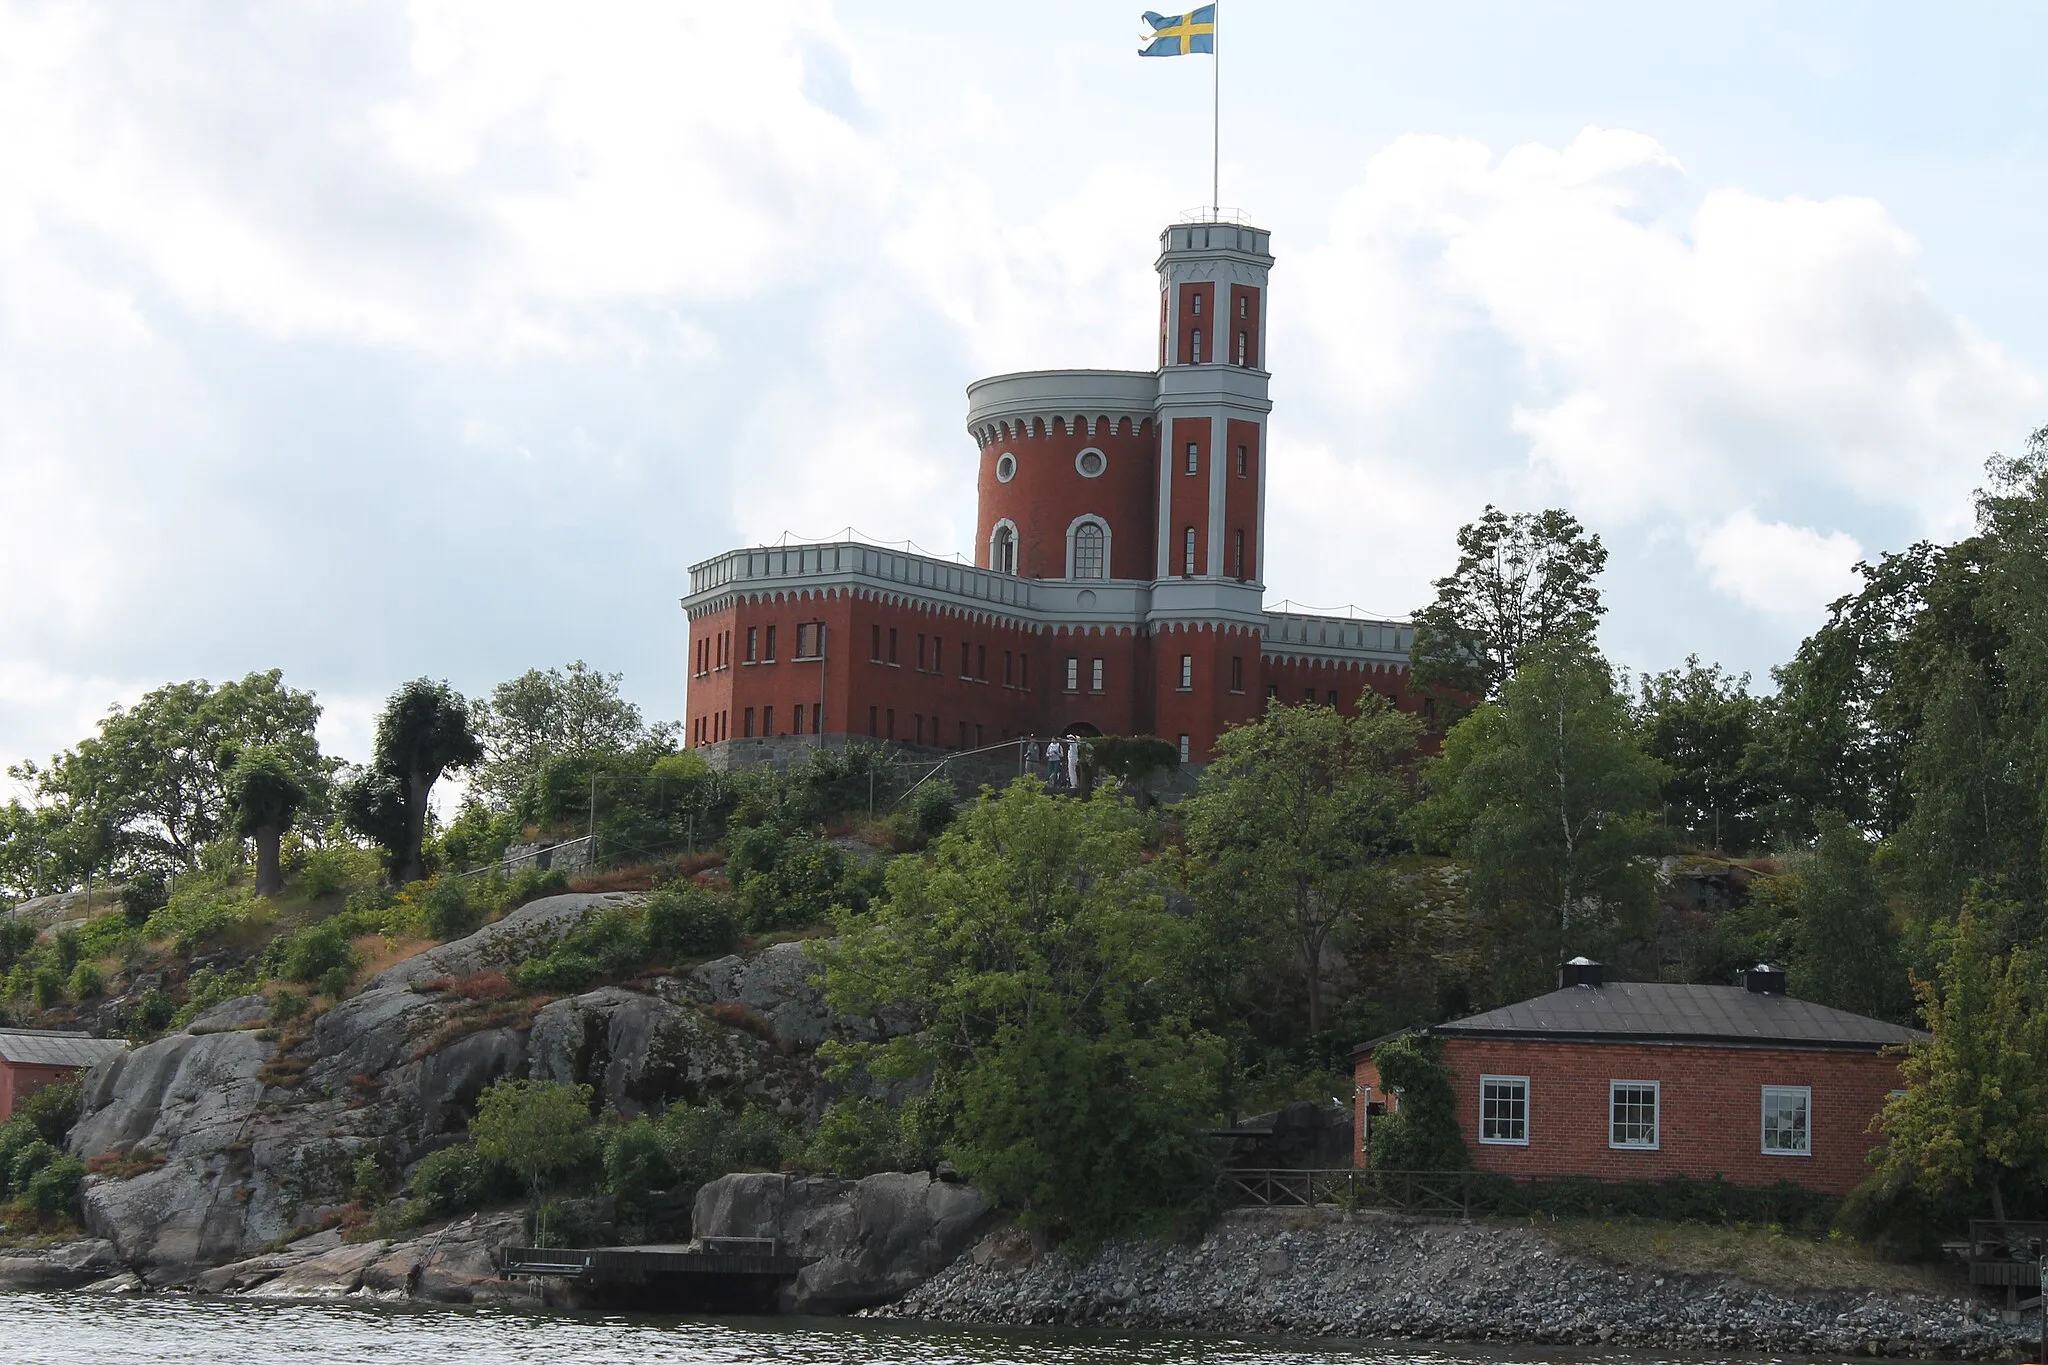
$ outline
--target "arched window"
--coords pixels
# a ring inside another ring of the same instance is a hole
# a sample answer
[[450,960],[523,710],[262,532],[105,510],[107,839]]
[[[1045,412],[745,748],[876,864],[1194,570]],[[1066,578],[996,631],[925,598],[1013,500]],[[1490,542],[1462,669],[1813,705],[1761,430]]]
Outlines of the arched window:
[[991,537],[989,560],[989,567],[998,573],[1011,574],[1016,573],[1016,531],[1007,521],[998,524]]
[[1202,333],[1201,329],[1195,329],[1192,334],[1192,348],[1191,363],[1198,365],[1202,363]]
[[1084,522],[1075,528],[1073,540],[1073,578],[1101,579],[1105,577],[1105,536],[1103,527],[1097,522]]
[[1196,529],[1192,526],[1186,526],[1184,533],[1183,575],[1191,577],[1196,573]]

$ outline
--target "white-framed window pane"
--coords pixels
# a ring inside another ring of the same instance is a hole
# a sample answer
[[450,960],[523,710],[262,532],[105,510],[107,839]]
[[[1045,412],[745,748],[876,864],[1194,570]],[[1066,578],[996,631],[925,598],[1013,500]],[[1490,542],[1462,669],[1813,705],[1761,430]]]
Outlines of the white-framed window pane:
[[1181,658],[1179,686],[1183,689],[1188,689],[1192,687],[1193,675],[1192,655],[1183,655]]
[[1095,691],[1103,691],[1104,683],[1105,660],[1099,657],[1091,659],[1090,681],[1091,689]]
[[1656,1148],[1659,1144],[1659,1086],[1657,1082],[1615,1081],[1610,1086],[1611,1131],[1609,1146],[1623,1148]]
[[1765,1086],[1762,1090],[1762,1151],[1768,1154],[1785,1154],[1806,1155],[1811,1153],[1810,1110],[1810,1087]]
[[1079,670],[1079,661],[1078,656],[1067,656],[1066,661],[1065,687],[1067,691],[1074,691],[1078,689]]
[[1182,733],[1178,738],[1178,746],[1179,760],[1183,763],[1189,762],[1191,750],[1190,736]]
[[1093,523],[1084,523],[1074,531],[1074,577],[1099,579],[1104,577],[1104,555],[1105,539],[1102,527]]
[[1482,1076],[1480,1084],[1480,1140],[1484,1143],[1528,1145],[1528,1077]]

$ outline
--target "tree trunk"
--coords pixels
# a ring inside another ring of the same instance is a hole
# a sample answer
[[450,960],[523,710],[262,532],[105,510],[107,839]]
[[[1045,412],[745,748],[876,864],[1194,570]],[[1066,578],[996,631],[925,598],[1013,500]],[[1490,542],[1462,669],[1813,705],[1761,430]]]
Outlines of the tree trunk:
[[398,870],[397,881],[401,884],[422,880],[425,876],[422,851],[428,808],[428,799],[434,780],[434,775],[415,772],[406,774],[407,796],[405,814],[406,827],[405,846]]
[[259,896],[272,897],[281,894],[284,888],[280,859],[282,826],[267,825],[257,829],[252,836],[256,847],[255,891]]

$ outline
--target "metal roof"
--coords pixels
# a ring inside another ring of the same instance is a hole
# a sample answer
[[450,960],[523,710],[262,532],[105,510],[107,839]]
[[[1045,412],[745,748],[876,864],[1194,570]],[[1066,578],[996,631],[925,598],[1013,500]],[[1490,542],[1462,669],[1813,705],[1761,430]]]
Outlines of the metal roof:
[[1692,1042],[1746,1045],[1779,1044],[1801,1047],[1870,1050],[1907,1044],[1930,1036],[1921,1031],[1779,994],[1756,993],[1742,987],[1662,983],[1609,983],[1599,986],[1574,986],[1427,1030],[1439,1036],[1485,1036],[1606,1041]]
[[0,1061],[8,1064],[88,1067],[109,1056],[125,1050],[130,1046],[125,1040],[100,1038],[81,1033],[0,1028]]

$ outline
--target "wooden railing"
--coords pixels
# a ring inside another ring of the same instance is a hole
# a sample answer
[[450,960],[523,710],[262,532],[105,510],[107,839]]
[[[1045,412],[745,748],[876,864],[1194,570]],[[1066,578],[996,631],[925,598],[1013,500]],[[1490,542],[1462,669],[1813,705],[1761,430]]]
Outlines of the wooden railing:
[[1385,1171],[1359,1168],[1307,1170],[1267,1169],[1230,1169],[1223,1174],[1225,1201],[1233,1205],[1263,1207],[1307,1207],[1321,1204],[1352,1208],[1380,1208],[1402,1212],[1470,1217],[1475,1209],[1488,1212],[1493,1201],[1488,1196],[1498,1189],[1504,1177],[1476,1171],[1448,1172]]
[[1966,1257],[1972,1286],[2005,1287],[2010,1307],[2032,1307],[2041,1293],[2043,1251],[2048,1248],[2048,1221],[1992,1220],[1972,1220]]

